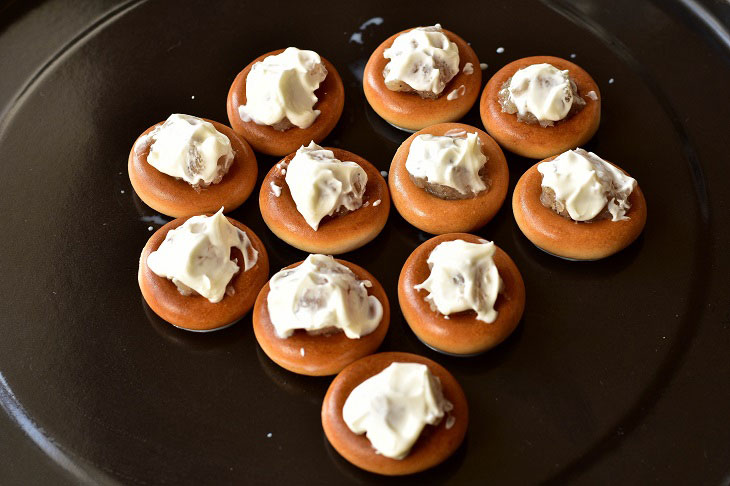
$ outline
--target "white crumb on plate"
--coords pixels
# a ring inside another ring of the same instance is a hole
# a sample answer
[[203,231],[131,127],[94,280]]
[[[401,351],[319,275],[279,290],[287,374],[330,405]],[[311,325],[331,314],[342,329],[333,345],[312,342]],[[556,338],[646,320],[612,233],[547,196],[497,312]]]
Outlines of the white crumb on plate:
[[192,95],[191,98],[193,101],[195,99],[195,95]]
[[126,192],[123,190],[121,190],[120,193],[123,194]]
[[362,24],[361,25],[359,29],[360,30],[362,31],[366,29],[371,25],[379,25],[383,24],[384,20],[382,17],[377,16],[369,19]]
[[267,438],[271,438],[273,434],[270,432],[266,434]]
[[349,42],[358,44],[362,45],[363,43],[362,37],[362,33],[360,32],[354,32],[350,37]]
[[385,179],[388,175],[388,172],[386,171],[380,171],[381,177],[382,175]]
[[486,63],[480,63],[480,69],[482,70],[486,70],[488,68],[488,64]]
[[613,84],[614,82],[614,78],[611,78],[608,80],[608,84]]
[[571,53],[570,56],[571,59],[575,59],[577,57],[575,53]]
[[149,226],[147,229],[149,230],[147,231],[153,231],[154,227],[153,229],[153,226]]
[[499,47],[496,49],[496,53],[500,54],[504,53],[505,49],[503,47]]

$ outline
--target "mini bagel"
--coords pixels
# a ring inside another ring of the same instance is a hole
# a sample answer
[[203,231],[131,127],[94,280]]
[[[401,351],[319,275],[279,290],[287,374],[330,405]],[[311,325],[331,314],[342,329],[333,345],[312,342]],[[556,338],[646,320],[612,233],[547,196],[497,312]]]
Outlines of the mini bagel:
[[[468,407],[465,395],[461,387],[454,377],[444,368],[430,359],[409,353],[395,352],[388,352],[371,355],[354,362],[339,373],[330,385],[323,402],[321,415],[323,428],[327,438],[336,451],[354,465],[370,472],[391,476],[411,474],[425,470],[440,464],[455,452],[463,441],[468,425]],[[393,362],[416,363],[424,364],[440,381],[445,398],[453,404],[453,410],[449,413],[454,419],[450,428],[446,416],[435,426],[427,425],[407,456],[400,460],[392,459],[377,453],[366,436],[353,433],[344,422],[342,411],[345,402],[354,388],[367,379],[382,371]]]
[[244,68],[235,78],[229,90],[227,101],[227,114],[233,130],[246,140],[257,152],[277,156],[283,156],[298,149],[301,145],[306,144],[313,140],[316,144],[321,142],[335,127],[342,113],[344,106],[344,89],[341,78],[334,65],[324,58],[319,56],[327,71],[327,75],[318,88],[314,93],[318,100],[312,108],[321,112],[309,127],[305,128],[292,127],[284,131],[277,130],[267,125],[260,125],[252,121],[244,123],[239,114],[239,107],[246,104],[246,79],[254,64],[270,56],[279,54],[285,50],[281,49],[261,55]]
[[[253,314],[254,333],[259,344],[269,358],[280,366],[295,373],[313,376],[323,376],[336,374],[352,362],[376,351],[384,339],[388,329],[390,320],[389,302],[382,286],[369,272],[355,264],[341,260],[336,261],[353,271],[359,280],[369,280],[373,285],[368,290],[368,294],[376,297],[383,306],[383,315],[377,328],[371,333],[356,339],[349,339],[342,330],[329,334],[310,335],[305,330],[297,330],[288,338],[278,337],[270,317],[267,303],[270,287],[267,281],[256,299]],[[299,262],[285,268],[294,268],[303,262]]]
[[[423,99],[416,93],[393,91],[386,87],[383,72],[389,60],[383,56],[385,49],[391,47],[396,37],[411,30],[407,29],[388,38],[372,53],[365,67],[363,77],[363,89],[368,102],[375,112],[390,124],[407,131],[416,131],[431,125],[456,121],[462,118],[474,104],[479,94],[482,76],[479,60],[474,51],[461,37],[447,30],[441,30],[450,41],[456,43],[459,53],[459,71],[448,83],[438,98],[432,99]],[[463,85],[465,90],[457,99],[449,100],[448,94]],[[464,66],[471,62],[472,72],[468,74],[464,72]]]
[[[599,126],[601,115],[601,93],[596,83],[586,71],[572,62],[554,56],[534,56],[513,61],[497,71],[487,83],[483,91],[480,102],[480,115],[487,132],[504,148],[516,154],[530,158],[539,159],[555,155],[582,145],[592,138]],[[547,127],[519,121],[516,114],[503,113],[498,94],[504,84],[519,70],[534,64],[547,63],[561,70],[569,70],[571,79],[576,83],[579,95],[587,103],[581,110]],[[596,101],[587,95],[590,90],[596,94]]]
[[251,147],[230,128],[212,120],[202,119],[213,124],[216,130],[228,137],[235,155],[234,161],[220,182],[197,190],[187,182],[161,172],[147,162],[151,144],[147,144],[141,151],[136,149],[138,142],[164,121],[156,124],[142,133],[131,149],[128,160],[128,171],[131,183],[138,196],[151,208],[163,214],[177,218],[187,217],[205,213],[213,213],[224,206],[224,212],[230,212],[242,204],[251,195],[257,178],[258,169],[255,155]]
[[631,207],[626,214],[630,219],[615,222],[610,219],[603,219],[589,223],[577,222],[559,215],[541,203],[540,198],[542,191],[542,174],[536,169],[540,163],[552,160],[556,157],[550,157],[534,165],[521,176],[514,190],[512,201],[512,206],[515,219],[520,229],[527,238],[540,249],[560,257],[577,260],[595,260],[604,258],[620,251],[632,243],[639,235],[645,226],[647,215],[647,204],[638,183],[628,199]]
[[[309,226],[297,208],[285,179],[284,169],[296,154],[292,153],[273,166],[263,180],[259,196],[259,203],[262,216],[267,225],[275,235],[290,245],[310,253],[339,254],[353,250],[366,244],[376,237],[383,228],[387,220],[390,208],[390,197],[387,185],[381,174],[371,163],[355,154],[341,149],[326,147],[339,160],[356,162],[366,172],[368,180],[363,198],[363,207],[348,213],[324,218],[316,231]],[[279,195],[272,189],[273,185],[281,190]]]
[[495,322],[487,323],[476,319],[476,311],[470,310],[444,316],[430,306],[425,298],[429,293],[425,290],[416,290],[414,286],[423,282],[429,277],[430,271],[427,260],[432,250],[440,243],[459,239],[472,243],[481,243],[485,241],[474,235],[463,233],[454,233],[437,236],[427,241],[416,248],[406,261],[400,274],[398,285],[398,294],[400,306],[407,323],[419,339],[433,349],[449,354],[466,356],[480,353],[492,348],[506,339],[516,328],[522,316],[525,305],[525,286],[519,270],[509,256],[497,246],[494,261],[504,285],[493,307],[499,312]]
[[[177,327],[193,331],[209,331],[225,327],[239,320],[252,308],[258,292],[267,281],[269,269],[268,256],[264,245],[254,232],[238,221],[228,217],[229,222],[247,234],[253,248],[258,252],[257,263],[245,273],[242,268],[232,278],[229,284],[233,289],[233,295],[226,295],[219,303],[212,303],[206,298],[200,295],[183,296],[171,280],[157,275],[146,264],[149,254],[157,250],[164,240],[168,232],[182,225],[188,218],[178,218],[159,228],[149,239],[142,252],[139,265],[138,280],[143,297],[152,310],[163,319]],[[231,250],[231,258],[243,263],[243,257],[237,247]]]
[[[474,231],[488,223],[500,209],[506,196],[509,182],[509,170],[503,153],[496,142],[484,132],[468,125],[453,123],[445,123],[431,126],[416,132],[402,143],[394,156],[389,172],[389,184],[394,205],[403,218],[416,227],[428,233],[439,234]],[[413,181],[406,167],[406,162],[413,139],[422,134],[441,135],[453,130],[463,130],[469,133],[476,133],[480,140],[483,153],[488,157],[485,176],[490,182],[488,189],[471,198],[450,200],[440,198],[417,186]]]

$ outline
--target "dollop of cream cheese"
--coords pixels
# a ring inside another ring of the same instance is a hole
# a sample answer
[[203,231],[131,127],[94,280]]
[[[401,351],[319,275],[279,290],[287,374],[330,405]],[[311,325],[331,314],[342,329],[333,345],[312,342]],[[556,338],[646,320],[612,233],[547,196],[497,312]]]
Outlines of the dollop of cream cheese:
[[566,151],[551,161],[540,163],[537,168],[542,175],[542,187],[553,190],[557,201],[564,205],[571,219],[579,222],[594,219],[606,206],[614,222],[629,219],[625,214],[630,207],[628,200],[636,185],[636,180],[626,175],[621,171],[595,154],[581,149]]
[[146,161],[160,172],[183,180],[193,185],[207,185],[215,182],[217,178],[227,171],[234,158],[234,154],[228,137],[216,130],[213,124],[197,117],[183,114],[171,114],[165,122],[149,133],[145,142],[152,143]]
[[394,362],[382,371],[364,381],[352,390],[345,402],[342,412],[344,421],[350,430],[356,434],[365,433],[376,452],[392,459],[402,459],[406,457],[427,424],[437,425],[441,420],[454,406],[444,398],[439,380],[430,371],[426,365],[415,363],[406,363]]
[[314,93],[327,76],[327,72],[317,52],[289,47],[280,54],[269,56],[253,65],[246,79],[246,104],[239,106],[239,115],[244,122],[252,121],[262,125],[276,125],[286,121],[300,128],[308,128],[320,114],[320,110],[312,110],[318,99]]
[[427,260],[430,270],[428,278],[420,284],[413,287],[417,290],[425,290],[430,293],[424,299],[440,313],[446,316],[450,314],[473,309],[477,314],[476,318],[487,323],[493,323],[499,314],[493,307],[502,288],[503,283],[493,259],[496,248],[493,242],[472,243],[461,240],[453,240],[440,243],[432,251]]
[[338,262],[331,256],[314,254],[308,256],[299,266],[278,272],[270,279],[270,289],[267,299],[268,311],[277,336],[284,338],[291,336],[296,329],[303,329],[310,333],[324,332],[341,329],[349,339],[356,339],[371,333],[378,327],[383,314],[382,303],[375,297],[368,294],[367,289],[373,285],[369,280],[361,280],[347,267]]
[[531,65],[519,70],[512,77],[508,88],[509,99],[516,107],[519,114],[525,117],[529,112],[540,122],[548,121],[553,122],[564,119],[568,114],[573,103],[573,97],[568,70],[560,70],[548,63]]
[[230,260],[231,248],[238,248],[243,255],[244,272],[250,270],[258,261],[258,252],[253,248],[247,235],[228,221],[221,209],[212,216],[196,216],[189,219],[182,225],[168,232],[165,239],[157,250],[149,254],[146,262],[151,271],[161,277],[170,279],[185,296],[195,291],[213,303],[220,302],[223,298],[230,280],[240,269],[237,261]]
[[444,89],[446,85],[459,71],[459,54],[457,45],[449,40],[447,36],[443,33],[440,24],[427,27],[418,27],[396,37],[391,47],[384,50],[384,57],[390,60],[384,69],[385,83],[388,88],[395,91],[403,91],[409,88],[419,92],[428,92],[438,96]]
[[448,136],[440,136],[425,134],[417,136],[411,144],[406,161],[406,169],[413,177],[423,179],[427,182],[447,186],[462,194],[475,193],[481,192],[487,188],[479,173],[487,161],[487,157],[482,153],[480,141],[476,133],[468,133],[465,138]]
[[324,149],[313,142],[306,147],[302,146],[289,163],[285,178],[298,211],[304,218],[308,225],[316,231],[322,219],[326,216],[330,216],[343,207],[350,211],[360,208],[368,179],[366,173],[357,163],[350,161],[341,161],[335,158],[332,151]]

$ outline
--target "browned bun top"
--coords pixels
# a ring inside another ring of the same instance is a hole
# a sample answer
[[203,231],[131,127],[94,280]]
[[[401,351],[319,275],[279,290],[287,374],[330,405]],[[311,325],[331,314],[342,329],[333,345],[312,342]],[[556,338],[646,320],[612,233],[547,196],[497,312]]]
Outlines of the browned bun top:
[[248,65],[235,77],[229,91],[227,101],[227,114],[233,130],[247,140],[256,151],[270,155],[283,156],[298,149],[301,145],[306,144],[313,140],[318,144],[330,133],[337,123],[342,113],[344,105],[344,88],[339,74],[333,64],[320,55],[320,59],[329,73],[314,93],[318,100],[312,108],[321,112],[309,127],[305,128],[292,127],[284,131],[279,131],[268,125],[259,125],[252,121],[244,123],[239,114],[239,106],[246,104],[246,79],[253,65],[267,57],[279,54],[286,49],[279,49],[259,56]]
[[[596,83],[588,73],[576,64],[561,58],[550,56],[533,56],[514,61],[501,68],[487,83],[480,99],[480,114],[487,132],[495,138],[501,146],[517,154],[532,158],[542,158],[557,154],[584,144],[594,135],[599,125],[601,113],[601,93]],[[519,121],[516,115],[503,112],[499,100],[499,92],[504,84],[520,69],[539,63],[548,63],[562,70],[568,70],[570,78],[576,83],[579,95],[587,103],[582,109],[562,120],[555,122],[553,126],[543,127],[538,123],[531,124]],[[594,100],[586,95],[593,90],[599,99]]]
[[[213,124],[215,129],[230,139],[235,158],[229,169],[220,182],[208,186],[198,191],[187,182],[161,172],[147,162],[150,149],[149,143],[144,149],[137,152],[135,143],[131,149],[128,161],[128,171],[131,183],[136,193],[147,205],[163,214],[174,217],[187,217],[205,213],[213,213],[223,207],[225,212],[229,212],[241,205],[251,193],[256,182],[258,170],[255,154],[249,145],[230,128],[213,120],[202,119]],[[144,131],[138,141],[147,135],[164,122],[160,122]]]
[[[456,43],[459,53],[459,72],[449,81],[439,97],[432,99],[425,99],[414,93],[388,90],[384,80],[383,71],[389,60],[383,56],[384,50],[391,47],[396,37],[411,30],[407,29],[388,38],[372,53],[365,67],[363,78],[363,86],[366,97],[372,108],[384,119],[397,127],[415,131],[434,124],[457,121],[467,113],[477,99],[481,85],[482,75],[479,60],[474,51],[461,37],[447,30],[441,30],[452,42]],[[462,85],[466,88],[464,94],[453,100],[446,99],[449,93]],[[473,64],[473,72],[469,75],[462,71],[467,62]]]
[[[512,204],[516,222],[527,238],[540,248],[555,255],[575,260],[593,260],[603,258],[622,250],[634,241],[644,228],[647,215],[647,204],[638,182],[628,199],[631,207],[626,214],[629,220],[613,221],[609,219],[601,219],[589,223],[577,222],[559,215],[541,203],[540,198],[542,191],[542,174],[536,169],[540,163],[554,160],[554,156],[536,163],[521,176],[514,190]],[[612,164],[626,174],[621,168]]]
[[[331,384],[325,396],[322,408],[322,423],[326,436],[336,451],[351,463],[365,470],[384,475],[402,475],[415,473],[436,466],[453,454],[462,442],[468,426],[468,405],[462,388],[453,376],[442,366],[427,358],[413,354],[398,352],[386,352],[368,356],[353,363],[340,372]],[[346,424],[342,416],[342,407],[353,389],[367,379],[381,372],[393,362],[425,364],[441,383],[444,397],[453,404],[453,410],[448,414],[454,417],[453,426],[446,428],[446,417],[436,426],[427,425],[407,456],[400,460],[392,459],[377,453],[366,436],[353,433]]]
[[414,286],[423,283],[431,273],[427,259],[436,246],[446,241],[463,240],[472,243],[482,243],[486,240],[474,235],[463,233],[452,233],[435,237],[420,245],[409,257],[404,265],[399,278],[398,291],[399,300],[404,316],[412,330],[423,342],[439,351],[457,355],[471,355],[483,352],[499,344],[511,334],[517,326],[523,314],[525,303],[525,287],[521,274],[512,260],[504,251],[497,247],[493,259],[503,283],[503,287],[493,307],[499,312],[495,322],[487,323],[477,319],[475,311],[469,310],[445,316],[432,308],[425,298],[429,293],[424,289],[416,290]]
[[[472,126],[455,123],[446,123],[431,126],[418,131],[404,141],[395,154],[389,172],[389,183],[394,204],[400,214],[410,223],[422,230],[434,234],[439,234],[475,230],[483,226],[494,217],[505,199],[509,182],[509,172],[505,156],[495,141],[484,132]],[[418,136],[423,134],[442,135],[452,130],[463,130],[469,133],[476,133],[481,143],[482,152],[488,157],[486,164],[486,178],[490,181],[488,189],[471,198],[454,200],[442,199],[418,187],[413,181],[405,165],[412,142]]]
[[181,225],[190,218],[178,218],[161,227],[150,237],[141,254],[138,277],[140,288],[144,297],[151,309],[163,319],[178,327],[198,331],[205,331],[227,326],[244,316],[252,307],[259,291],[268,278],[269,266],[268,256],[264,245],[254,232],[241,223],[231,218],[227,218],[230,223],[246,233],[253,247],[258,252],[257,263],[247,271],[243,271],[243,256],[237,248],[231,249],[231,260],[236,259],[241,270],[232,277],[229,284],[233,289],[233,295],[226,294],[220,302],[212,303],[206,298],[200,295],[183,296],[171,280],[157,275],[147,266],[147,259],[150,253],[158,249],[169,232]]
[[[254,333],[259,344],[269,358],[284,368],[295,373],[313,376],[322,376],[335,374],[354,361],[374,352],[380,346],[389,328],[390,316],[389,302],[383,287],[371,274],[361,267],[349,262],[337,259],[336,261],[344,265],[354,272],[359,280],[369,280],[373,285],[367,289],[369,295],[376,297],[383,307],[383,315],[377,328],[371,333],[356,339],[349,339],[342,330],[327,334],[311,335],[303,330],[297,330],[288,338],[278,337],[270,317],[267,301],[270,289],[268,281],[262,288],[256,300],[253,313]],[[295,268],[303,262],[299,262],[284,268]]]
[[[379,234],[387,220],[390,208],[390,197],[388,187],[379,171],[369,162],[356,154],[337,148],[325,147],[326,150],[331,150],[339,161],[354,161],[366,172],[368,180],[363,198],[363,207],[343,215],[328,216],[323,219],[316,231],[309,226],[297,208],[285,179],[281,164],[287,166],[296,154],[290,154],[272,168],[263,180],[259,196],[259,204],[263,219],[271,230],[280,238],[292,246],[311,253],[338,254],[353,250],[366,244]],[[272,183],[281,188],[280,195],[276,196],[271,187]]]

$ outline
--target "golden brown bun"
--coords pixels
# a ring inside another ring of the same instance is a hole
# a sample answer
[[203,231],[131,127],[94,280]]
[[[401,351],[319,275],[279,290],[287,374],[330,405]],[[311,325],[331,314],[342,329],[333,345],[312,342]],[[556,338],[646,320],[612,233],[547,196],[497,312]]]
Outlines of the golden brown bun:
[[[480,115],[487,132],[504,148],[519,155],[536,159],[540,159],[561,153],[585,144],[597,132],[601,115],[601,93],[596,83],[587,72],[572,62],[552,56],[535,56],[517,60],[503,67],[490,79],[484,89],[480,102]],[[576,83],[579,96],[585,100],[586,104],[580,111],[563,120],[555,122],[553,126],[543,127],[538,123],[530,124],[518,120],[516,114],[503,113],[498,96],[503,84],[520,69],[539,63],[548,63],[559,69],[570,71],[570,76]],[[598,100],[590,99],[586,94],[592,90],[596,93]]]
[[629,197],[630,208],[626,215],[631,219],[613,222],[610,218],[588,223],[577,222],[559,215],[551,209],[544,206],[540,201],[542,176],[536,168],[540,163],[552,160],[556,157],[550,157],[534,165],[521,176],[514,190],[512,204],[515,219],[520,229],[531,242],[548,253],[565,258],[579,260],[594,260],[607,257],[625,248],[637,238],[645,226],[647,211],[646,201],[638,183]]
[[[492,219],[502,205],[506,196],[509,180],[509,171],[503,152],[492,138],[484,132],[468,125],[453,123],[448,123],[430,126],[415,133],[403,142],[397,151],[390,166],[389,177],[389,184],[394,205],[403,218],[416,227],[428,233],[438,234],[473,231],[483,226]],[[411,144],[417,136],[423,134],[442,135],[451,130],[464,130],[468,133],[476,133],[481,141],[482,151],[488,158],[486,165],[486,175],[490,182],[489,189],[470,199],[450,200],[442,199],[427,192],[414,184],[405,166]]]
[[311,140],[318,144],[330,133],[337,123],[342,113],[344,105],[344,88],[339,74],[333,65],[323,57],[319,57],[329,73],[314,93],[318,100],[312,108],[321,112],[310,126],[306,128],[293,127],[281,132],[267,125],[259,125],[252,121],[244,123],[239,114],[239,106],[246,104],[246,79],[253,65],[269,56],[280,54],[285,49],[280,49],[262,55],[255,59],[238,74],[231,85],[227,99],[227,114],[233,130],[246,140],[258,152],[270,155],[281,156],[297,150],[302,145],[307,145]]
[[[382,286],[370,273],[357,265],[340,259],[336,261],[350,268],[360,280],[369,280],[373,286],[367,289],[369,295],[375,296],[383,306],[383,314],[379,325],[373,332],[358,339],[350,339],[341,331],[326,335],[311,335],[303,330],[297,330],[289,338],[281,338],[277,336],[269,314],[267,300],[270,289],[268,281],[261,290],[256,300],[253,313],[254,333],[259,344],[268,357],[282,367],[295,373],[313,376],[323,376],[335,374],[354,361],[375,352],[382,342],[389,327],[390,312],[388,299]],[[298,267],[303,262],[299,262],[285,268]],[[305,355],[300,353],[303,348]]]
[[[446,86],[439,97],[435,99],[423,99],[418,94],[394,91],[387,88],[384,81],[383,71],[389,60],[383,57],[384,50],[391,47],[396,37],[413,29],[407,29],[392,36],[382,43],[371,55],[364,70],[363,85],[365,95],[369,103],[376,113],[392,125],[410,131],[416,131],[434,124],[457,121],[467,113],[477,99],[481,85],[482,74],[479,61],[474,51],[461,37],[447,30],[442,31],[451,41],[457,44],[459,55],[459,71]],[[465,93],[454,100],[446,99],[449,93],[462,85],[466,88]],[[473,63],[473,74],[464,74],[463,69],[466,63]]]
[[[425,470],[438,465],[452,455],[463,441],[468,425],[468,405],[462,388],[453,376],[443,367],[431,360],[414,354],[398,352],[384,352],[365,357],[353,363],[343,370],[332,382],[325,396],[322,407],[322,424],[327,438],[337,452],[354,465],[371,472],[390,476],[411,474]],[[350,430],[344,421],[342,414],[344,403],[354,388],[367,379],[382,371],[393,362],[418,363],[427,365],[429,369],[441,382],[444,397],[453,404],[453,410],[449,413],[455,420],[450,428],[446,427],[446,415],[437,426],[426,425],[407,457],[400,460],[392,459],[376,453],[365,434],[357,435]]]
[[233,295],[225,295],[219,303],[212,303],[204,297],[199,295],[183,296],[171,280],[159,276],[150,270],[146,262],[150,253],[157,250],[164,240],[168,232],[182,225],[188,218],[178,218],[159,228],[149,239],[141,254],[138,276],[138,280],[143,297],[152,310],[163,319],[178,327],[195,331],[206,331],[224,327],[235,322],[244,316],[252,307],[259,290],[267,281],[269,269],[268,255],[263,244],[253,231],[234,219],[228,218],[229,222],[247,234],[253,248],[259,253],[255,266],[244,272],[242,266],[243,256],[237,248],[231,250],[231,259],[237,259],[240,270],[232,278],[229,284],[235,291]]
[[[228,127],[215,121],[204,119],[214,125],[215,129],[229,138],[235,157],[229,169],[220,182],[197,191],[188,183],[159,171],[147,162],[150,146],[136,154],[135,147],[137,142],[133,145],[128,161],[128,171],[131,183],[139,198],[153,209],[163,214],[177,218],[187,217],[207,213],[214,213],[224,206],[224,212],[230,212],[242,204],[250,195],[256,182],[258,169],[254,152],[249,145]],[[139,138],[143,137],[164,122],[160,122],[146,130]]]
[[472,243],[482,243],[484,240],[474,235],[463,233],[453,233],[435,237],[418,246],[404,264],[399,278],[398,289],[399,302],[404,316],[412,330],[421,341],[438,351],[456,355],[471,355],[483,352],[499,344],[511,334],[517,326],[522,316],[525,305],[525,286],[519,270],[509,256],[497,246],[494,256],[494,261],[504,285],[493,307],[498,311],[497,319],[491,324],[476,319],[476,312],[471,310],[445,316],[432,309],[425,298],[429,293],[425,290],[415,290],[414,286],[422,283],[431,275],[427,260],[432,250],[440,243],[459,239]]
[[[310,253],[339,254],[353,250],[366,244],[376,237],[383,228],[387,220],[390,208],[390,196],[386,182],[377,169],[365,159],[345,150],[328,147],[340,161],[353,161],[362,167],[368,178],[365,192],[363,196],[363,205],[367,202],[366,206],[341,216],[325,217],[320,224],[317,231],[313,230],[298,211],[282,172],[281,163],[287,166],[296,153],[290,154],[272,167],[262,183],[259,198],[259,203],[262,216],[266,224],[275,235],[290,245]],[[281,188],[280,196],[276,196],[272,191],[271,182]],[[378,200],[382,201],[377,206],[373,205]]]

